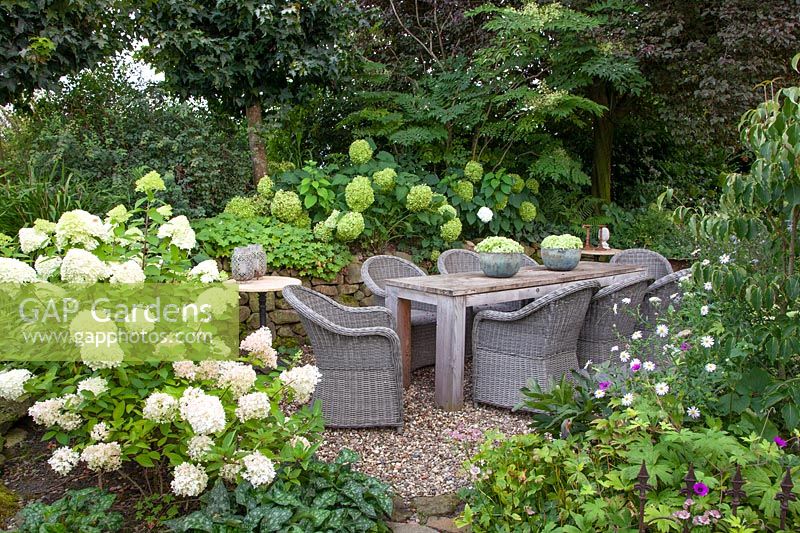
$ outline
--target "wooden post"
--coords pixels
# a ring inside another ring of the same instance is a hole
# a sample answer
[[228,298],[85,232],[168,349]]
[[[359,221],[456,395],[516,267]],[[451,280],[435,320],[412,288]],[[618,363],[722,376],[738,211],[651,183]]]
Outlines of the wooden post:
[[386,306],[394,316],[395,320],[395,330],[400,340],[400,345],[402,360],[403,385],[406,389],[410,386],[411,376],[411,303],[408,299],[397,298],[390,287],[387,291],[386,302]]
[[446,410],[457,410],[463,408],[463,382],[465,339],[466,306],[464,297],[438,297],[437,302],[436,363],[435,378],[435,401],[436,405]]

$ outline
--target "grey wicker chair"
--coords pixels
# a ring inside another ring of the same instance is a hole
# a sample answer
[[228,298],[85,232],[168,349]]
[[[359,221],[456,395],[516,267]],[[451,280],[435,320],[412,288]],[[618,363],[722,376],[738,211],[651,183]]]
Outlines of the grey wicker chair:
[[473,378],[474,384],[473,401],[511,408],[518,404],[522,398],[520,391],[530,380],[534,380],[546,391],[552,382],[579,368],[576,354],[578,337],[592,296],[599,287],[598,281],[583,281],[574,283],[541,297],[517,311],[507,313],[495,311],[482,311],[476,314],[473,332]]
[[402,363],[399,339],[393,328],[393,317],[384,307],[348,307],[310,289],[300,286],[288,286],[282,290],[285,299],[297,312],[308,335],[322,377],[314,392],[314,400],[320,400],[326,427],[356,427],[393,426],[401,430],[403,422],[403,404]]
[[646,276],[640,276],[614,283],[603,288],[594,295],[589,306],[578,341],[577,351],[579,364],[584,367],[589,360],[598,365],[612,358],[611,347],[620,344],[620,337],[628,338],[638,325],[638,312],[647,288],[653,280]]
[[656,252],[649,250],[640,248],[624,250],[611,258],[610,263],[614,264],[637,265],[645,266],[647,270],[647,275],[657,280],[673,272],[672,266],[666,258]]
[[[418,302],[411,302],[411,347],[412,371],[422,367],[434,365],[436,358],[436,307],[432,305]],[[372,291],[375,305],[385,306],[386,291],[385,286],[386,279],[423,276],[428,275],[421,268],[406,260],[395,256],[385,255],[379,255],[368,258],[363,264],[361,270],[362,278],[367,287]]]
[[[642,304],[641,311],[643,326],[644,330],[649,333],[655,328],[658,317],[664,311],[671,305],[676,310],[680,309],[682,293],[682,289],[680,285],[680,279],[685,276],[691,274],[691,269],[684,269],[660,278],[647,287]],[[656,298],[659,300],[650,300]]]

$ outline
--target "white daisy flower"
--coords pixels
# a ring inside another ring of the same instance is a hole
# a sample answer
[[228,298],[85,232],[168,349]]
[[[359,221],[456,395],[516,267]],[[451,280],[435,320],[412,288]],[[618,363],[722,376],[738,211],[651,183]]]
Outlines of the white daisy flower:
[[650,371],[654,371],[656,367],[655,363],[652,361],[646,361],[642,365],[645,370]]
[[709,306],[707,305],[705,305],[700,308],[700,314],[701,316],[705,316],[708,315],[709,311]]
[[620,358],[621,362],[628,362],[630,359],[630,355],[628,351],[624,351],[620,352]]
[[702,346],[706,348],[710,348],[714,346],[715,342],[714,338],[711,336],[703,336],[700,342]]
[[655,329],[657,335],[662,338],[666,338],[669,333],[669,327],[663,324],[659,324],[656,328],[656,331]]
[[711,373],[715,372],[717,368],[716,364],[712,363],[707,363],[705,366],[705,371],[709,373]]
[[631,336],[632,341],[633,340],[638,340],[642,339],[642,332],[638,330],[636,332],[635,330]]
[[626,304],[626,305],[631,303],[631,299],[626,297],[621,300],[622,303]]
[[689,417],[693,419],[697,419],[700,417],[700,413],[699,409],[694,406],[692,406],[688,408],[686,412]]
[[601,389],[597,389],[594,393],[595,398],[599,399],[605,397],[606,393],[606,391]]
[[710,282],[705,282],[704,285],[704,290],[709,291],[711,291],[713,287],[712,283]]
[[658,396],[662,396],[666,395],[669,391],[669,387],[666,383],[662,382],[656,384],[654,388],[656,393]]
[[730,263],[731,259],[730,255],[728,254],[724,254],[720,256],[719,259],[720,264],[726,264]]
[[626,393],[622,398],[620,403],[624,406],[629,407],[627,406],[633,405],[632,404],[634,400],[634,395],[631,393]]

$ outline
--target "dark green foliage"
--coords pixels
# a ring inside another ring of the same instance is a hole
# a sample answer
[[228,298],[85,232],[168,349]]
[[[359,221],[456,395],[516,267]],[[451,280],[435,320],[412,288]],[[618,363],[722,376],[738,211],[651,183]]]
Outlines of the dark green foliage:
[[202,508],[194,513],[166,522],[170,530],[179,532],[202,531],[215,533],[278,532],[292,533],[335,532],[390,532],[384,521],[392,514],[392,502],[390,487],[378,480],[352,470],[359,457],[351,450],[342,450],[333,464],[313,459],[305,467],[293,466],[282,470],[275,481],[266,489],[255,489],[245,480],[230,494],[220,480],[202,499]]
[[21,533],[40,533],[44,532],[59,533],[107,533],[121,530],[123,519],[121,513],[109,511],[116,497],[116,495],[95,488],[68,491],[64,497],[49,505],[38,502],[29,504],[21,511],[23,522],[17,531]]
[[76,73],[84,68],[89,68],[129,44],[127,30],[131,22],[128,3],[120,0],[102,0],[94,1],[72,0],[63,1],[39,0],[29,1],[11,0],[0,3],[0,103],[25,103],[32,97],[35,88],[56,89],[61,76]]
[[258,217],[246,219],[223,213],[213,218],[197,220],[193,224],[197,234],[197,239],[202,256],[214,258],[228,258],[235,247],[256,243],[263,245],[267,255],[268,265],[273,269],[289,269],[297,271],[297,275],[305,277],[316,277],[328,280],[332,279],[351,261],[351,255],[344,246],[334,243],[323,243],[315,241],[312,231],[281,223],[269,217]]
[[130,170],[139,167],[156,170],[166,177],[168,188],[165,199],[174,206],[176,214],[210,216],[222,210],[228,198],[244,193],[250,182],[249,157],[245,131],[236,122],[214,115],[196,104],[175,102],[157,86],[136,87],[127,79],[128,73],[122,68],[103,66],[95,70],[83,73],[54,92],[42,95],[35,103],[33,114],[28,117],[16,117],[13,129],[5,130],[0,141],[0,169],[11,173],[6,179],[11,183],[24,183],[29,173],[39,175],[52,169],[54,165],[63,164],[65,174],[72,174],[72,187],[88,189],[93,193],[82,197],[83,207],[92,212],[102,213],[119,203],[131,204],[130,194],[135,176]]
[[653,250],[671,259],[689,259],[697,246],[697,241],[687,227],[682,224],[676,224],[668,212],[658,209],[654,204],[647,207],[625,210],[614,204],[604,206],[604,211],[607,218],[606,222],[611,232],[613,246],[620,249],[633,248],[645,248]]

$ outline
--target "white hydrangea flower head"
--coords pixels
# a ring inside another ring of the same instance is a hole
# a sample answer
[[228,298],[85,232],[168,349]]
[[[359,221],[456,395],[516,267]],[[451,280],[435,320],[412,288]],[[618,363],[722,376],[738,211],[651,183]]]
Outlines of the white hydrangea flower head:
[[139,262],[132,259],[122,263],[110,263],[109,265],[111,272],[110,283],[123,283],[128,284],[145,283],[146,277]]
[[172,363],[173,372],[175,373],[176,377],[187,380],[192,381],[196,378],[197,373],[198,369],[197,365],[192,361],[177,361]]
[[96,396],[98,396],[108,390],[108,381],[101,377],[89,377],[79,382],[77,388],[77,392],[80,393],[85,390],[91,392]]
[[94,440],[98,442],[103,442],[107,440],[110,434],[110,430],[105,422],[97,422],[92,428],[90,433],[90,437]]
[[71,472],[78,463],[80,459],[80,454],[68,446],[64,446],[55,450],[48,460],[48,463],[53,470],[60,475],[65,476]]
[[195,434],[200,435],[205,435],[217,433],[225,429],[226,421],[224,408],[219,398],[215,396],[209,395],[200,389],[195,387],[189,387],[184,392],[179,402],[179,409],[181,416],[192,428]]
[[484,223],[488,223],[492,220],[493,216],[493,211],[489,208],[484,206],[479,209],[477,213],[477,217]]
[[69,246],[79,246],[89,251],[94,250],[102,242],[108,242],[113,236],[111,225],[105,223],[97,216],[82,210],[74,210],[63,213],[56,224],[55,231],[55,241],[58,248],[63,249]]
[[221,280],[221,275],[216,261],[212,259],[209,259],[198,264],[189,271],[189,277],[192,279],[199,279],[200,282],[205,283],[213,283]]
[[196,435],[189,440],[188,447],[188,454],[191,459],[198,462],[202,462],[211,451],[214,444],[214,440],[206,435]]
[[220,469],[219,474],[222,479],[230,483],[234,483],[237,481],[238,477],[242,470],[242,465],[238,462],[233,462],[229,463],[225,463]]
[[269,458],[256,451],[242,458],[244,469],[242,477],[251,483],[256,488],[261,486],[270,484],[274,479],[276,474],[273,463]]
[[0,258],[0,283],[31,283],[39,281],[35,270],[25,263],[16,259],[10,258]]
[[91,470],[97,472],[109,472],[117,470],[121,467],[122,463],[121,456],[121,448],[118,442],[114,441],[109,443],[99,443],[87,446],[81,453],[81,460],[86,463],[87,467]]
[[35,271],[42,280],[48,280],[60,267],[63,260],[57,256],[50,257],[41,255],[36,258],[34,265]]
[[102,261],[90,252],[77,248],[73,248],[68,250],[61,264],[61,280],[68,283],[94,283],[101,280],[107,279],[112,273],[111,269]]
[[271,330],[266,327],[262,327],[247,336],[240,344],[240,349],[253,355],[268,368],[277,368],[277,351],[272,347],[273,340]]
[[156,210],[160,215],[166,219],[168,219],[172,216],[173,212],[173,208],[170,204],[166,204],[157,208]]
[[195,497],[200,495],[206,488],[208,481],[208,475],[202,467],[188,462],[184,462],[176,467],[173,472],[173,479],[170,485],[173,493],[177,496],[182,497]]
[[78,428],[82,421],[81,417],[76,413],[64,410],[80,400],[76,395],[66,395],[64,396],[36,402],[28,409],[28,414],[31,416],[35,423],[47,427],[58,426],[67,431],[71,431]]
[[317,367],[312,365],[303,365],[305,366],[292,368],[291,370],[285,370],[280,374],[279,378],[285,385],[290,387],[294,392],[295,401],[302,404],[308,402],[322,376]]
[[23,253],[28,254],[45,246],[49,243],[50,237],[45,233],[35,228],[21,228],[18,233],[20,248]]
[[256,381],[257,377],[256,373],[252,366],[244,363],[233,361],[223,361],[219,363],[219,374],[216,379],[217,386],[221,389],[229,389],[233,397],[237,398],[246,393],[252,388]]
[[0,373],[0,398],[12,401],[16,401],[26,393],[24,387],[27,381],[33,377],[32,373],[26,369],[10,369]]
[[178,401],[169,394],[161,392],[155,392],[146,397],[143,413],[143,418],[159,423],[165,423],[172,422],[176,417],[178,410]]
[[190,250],[194,248],[196,244],[196,235],[190,224],[188,219],[184,215],[180,215],[161,225],[157,233],[158,239],[170,239],[172,244],[178,248],[184,250]]
[[250,420],[268,418],[271,407],[269,397],[265,392],[255,392],[254,393],[246,394],[238,398],[238,406],[234,413],[241,422],[246,422]]
[[196,375],[196,380],[216,380],[220,374],[220,362],[215,360],[204,360],[197,364]]

